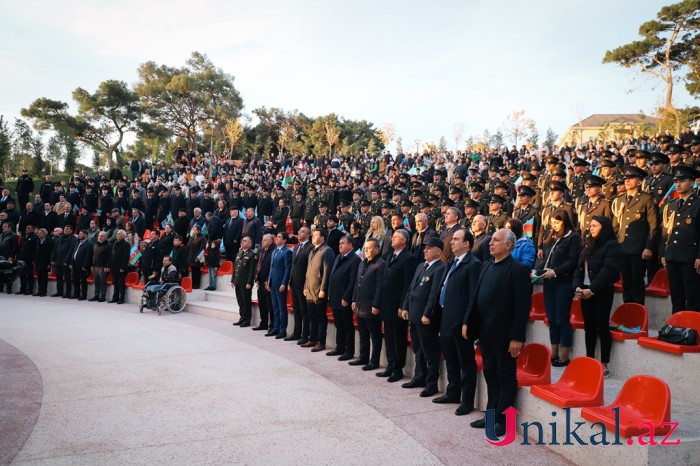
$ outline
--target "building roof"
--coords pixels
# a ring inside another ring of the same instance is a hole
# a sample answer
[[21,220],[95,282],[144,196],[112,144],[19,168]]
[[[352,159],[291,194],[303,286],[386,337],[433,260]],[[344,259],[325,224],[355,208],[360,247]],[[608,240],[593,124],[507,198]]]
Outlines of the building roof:
[[[656,123],[656,118],[644,115],[636,114],[594,114],[581,121],[580,127],[603,127],[606,123],[611,124],[632,124],[639,123],[643,121],[652,125]],[[579,123],[575,123],[571,125],[572,128],[579,127]]]

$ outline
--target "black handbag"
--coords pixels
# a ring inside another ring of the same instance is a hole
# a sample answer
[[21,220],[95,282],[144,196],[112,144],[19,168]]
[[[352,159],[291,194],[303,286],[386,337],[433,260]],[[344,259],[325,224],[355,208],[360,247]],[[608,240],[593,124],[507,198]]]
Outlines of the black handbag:
[[674,344],[693,346],[697,345],[697,331],[691,328],[678,327],[666,324],[660,330],[658,336],[658,340]]

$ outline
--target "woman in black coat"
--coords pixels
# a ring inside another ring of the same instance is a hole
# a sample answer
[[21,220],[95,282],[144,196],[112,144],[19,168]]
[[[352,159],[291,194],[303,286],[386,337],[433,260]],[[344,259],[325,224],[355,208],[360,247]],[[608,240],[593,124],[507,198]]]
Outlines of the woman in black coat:
[[566,210],[556,210],[550,218],[551,226],[548,235],[544,242],[543,259],[539,260],[533,273],[543,280],[544,303],[549,325],[549,329],[552,354],[552,365],[558,367],[566,366],[570,361],[569,357],[573,341],[573,332],[570,322],[570,310],[573,297],[572,281],[574,272],[577,266],[582,247],[580,237],[573,229],[573,225]]
[[616,237],[611,220],[603,216],[594,216],[591,221],[590,234],[586,240],[584,248],[574,275],[573,286],[576,292],[581,298],[585,335],[587,357],[595,358],[596,337],[601,339],[601,361],[604,367],[604,376],[609,376],[608,364],[610,359],[612,340],[609,328],[609,323],[614,294],[614,284],[619,278],[624,261],[623,250]]
[[289,214],[289,207],[286,206],[286,201],[284,198],[280,198],[278,202],[278,206],[275,210],[272,217],[271,221],[274,234],[281,233],[286,231],[286,221]]

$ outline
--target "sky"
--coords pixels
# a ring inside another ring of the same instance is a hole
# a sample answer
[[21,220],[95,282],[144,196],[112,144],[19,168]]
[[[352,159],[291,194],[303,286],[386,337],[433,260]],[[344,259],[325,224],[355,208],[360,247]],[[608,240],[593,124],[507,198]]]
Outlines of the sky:
[[[260,106],[295,109],[312,117],[333,113],[348,119],[365,119],[377,125],[392,124],[406,149],[417,141],[437,143],[442,135],[453,148],[455,128],[463,124],[465,137],[496,131],[514,111],[521,110],[537,124],[541,141],[549,126],[560,136],[580,118],[599,113],[652,113],[660,104],[664,86],[633,71],[601,62],[606,51],[637,39],[640,24],[654,18],[661,7],[671,2],[652,0],[585,0],[475,1],[355,0],[351,2],[311,0],[199,0],[41,1],[4,2],[0,19],[0,90],[0,114],[11,121],[36,98],[43,97],[71,102],[71,92],[79,86],[93,93],[100,82],[111,78],[134,84],[139,64],[148,61],[180,67],[194,50],[206,54],[215,65],[234,77],[248,114]],[[675,86],[675,104],[680,107],[695,104],[680,85]]]

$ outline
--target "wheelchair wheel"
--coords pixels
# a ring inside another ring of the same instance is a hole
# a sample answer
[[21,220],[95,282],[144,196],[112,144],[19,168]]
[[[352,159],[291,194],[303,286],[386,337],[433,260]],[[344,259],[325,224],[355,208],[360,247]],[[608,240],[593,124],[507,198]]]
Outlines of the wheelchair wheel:
[[147,299],[145,295],[142,295],[139,307],[139,312],[142,313],[143,313],[144,306],[145,308],[147,304]]
[[165,294],[164,298],[167,310],[173,313],[177,313],[181,312],[184,308],[186,304],[186,293],[184,289],[180,286],[176,285],[169,289]]
[[160,294],[157,299],[156,309],[159,316],[163,312],[167,310],[168,310],[166,296],[165,294]]

